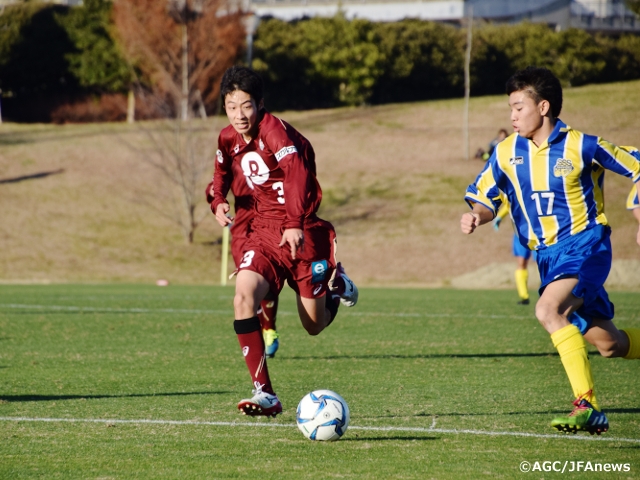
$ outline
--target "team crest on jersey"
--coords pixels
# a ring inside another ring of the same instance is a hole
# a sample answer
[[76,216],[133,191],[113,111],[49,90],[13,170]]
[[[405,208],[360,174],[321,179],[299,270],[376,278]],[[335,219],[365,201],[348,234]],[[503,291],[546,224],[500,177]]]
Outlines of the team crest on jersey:
[[574,169],[573,163],[568,159],[558,158],[554,167],[554,177],[565,177],[569,175]]
[[259,141],[259,148],[262,150],[264,150],[264,144],[261,138]]
[[234,152],[236,155],[239,151],[239,145],[236,144],[234,148]]
[[312,262],[311,268],[312,272],[312,277],[311,282],[315,284],[320,283],[325,279],[328,267],[327,260],[320,260],[322,261]]
[[257,152],[253,151],[245,154],[242,158],[241,162],[241,167],[246,178],[254,184],[261,185],[265,183],[269,179],[270,171],[264,160]]
[[516,156],[518,157],[513,157],[509,159],[509,164],[512,165],[522,165],[524,162],[524,157],[522,156]]
[[217,160],[219,163],[223,163],[223,155],[221,151],[221,150],[218,149],[216,153]]

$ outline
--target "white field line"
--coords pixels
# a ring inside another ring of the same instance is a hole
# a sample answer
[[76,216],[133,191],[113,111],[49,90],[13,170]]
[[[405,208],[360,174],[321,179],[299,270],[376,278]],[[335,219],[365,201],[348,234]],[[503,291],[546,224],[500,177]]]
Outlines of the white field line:
[[[233,311],[231,308],[223,310],[203,309],[183,309],[163,308],[159,309],[139,308],[121,308],[99,307],[52,305],[6,304],[0,304],[0,309],[22,309],[45,310],[71,311],[78,312],[133,313],[158,313],[181,314],[204,314],[233,315]],[[376,312],[348,311],[342,309],[341,315],[374,317],[443,318],[463,318],[514,319],[535,319],[534,314],[528,315],[474,314],[473,313],[465,314],[434,313],[422,312],[405,313],[399,312],[394,313]],[[290,315],[297,315],[297,312],[293,312],[279,309],[278,314],[287,316]],[[616,320],[636,320],[638,317],[616,317]]]
[[[640,444],[640,439],[592,436],[552,434],[539,434],[523,432],[492,431],[460,429],[447,429],[435,428],[435,419],[431,427],[384,427],[362,426],[349,426],[348,430],[392,432],[408,432],[465,435],[504,436],[551,439],[568,440],[613,442],[634,443]],[[245,427],[249,428],[262,427],[285,428],[293,428],[297,426],[292,424],[270,423],[226,422],[200,421],[156,420],[148,419],[90,419],[68,418],[43,418],[21,417],[0,417],[0,421],[9,422],[38,422],[61,423],[103,423],[108,425],[125,424],[143,425],[147,424],[158,425],[199,426],[234,427]]]

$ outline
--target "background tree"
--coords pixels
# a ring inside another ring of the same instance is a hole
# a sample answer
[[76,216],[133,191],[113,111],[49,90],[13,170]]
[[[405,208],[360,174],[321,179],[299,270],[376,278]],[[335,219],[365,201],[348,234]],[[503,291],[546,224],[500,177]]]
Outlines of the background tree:
[[168,218],[180,227],[187,242],[192,243],[196,229],[208,210],[204,204],[204,188],[211,174],[215,142],[205,123],[192,119],[195,113],[206,118],[206,112],[218,112],[219,81],[225,70],[234,63],[242,48],[245,37],[241,11],[235,10],[223,0],[185,0],[169,1],[147,0],[116,0],[114,7],[114,21],[118,37],[127,59],[139,74],[137,93],[143,101],[153,103],[156,109],[172,120],[139,125],[148,140],[147,144],[128,144],[159,176],[158,188],[152,192],[138,192],[138,199]]
[[640,0],[625,0],[625,3],[629,9],[635,13],[636,13],[636,15],[640,16]]
[[134,78],[132,70],[123,57],[113,39],[113,26],[111,19],[113,5],[110,0],[83,0],[83,5],[73,8],[65,15],[59,15],[57,20],[65,29],[75,48],[73,52],[68,53],[64,56],[68,62],[69,70],[77,79],[80,85],[93,91],[122,92],[127,91]]
[[63,97],[71,95],[78,89],[77,79],[69,71],[65,56],[75,49],[63,27],[56,21],[56,17],[69,11],[67,7],[36,2],[25,2],[6,6],[0,16],[0,86],[4,97],[9,96],[3,103],[4,113],[13,120],[24,121],[49,121],[49,109]]
[[[114,21],[118,38],[122,44],[127,59],[140,73],[140,84],[144,89],[165,112],[167,117],[175,117],[180,110],[184,96],[183,87],[183,74],[187,71],[187,90],[186,94],[191,112],[198,111],[201,104],[210,112],[218,112],[219,81],[224,71],[236,61],[244,44],[245,33],[242,21],[243,13],[225,0],[116,0],[114,4]],[[185,33],[188,41],[184,44]]]

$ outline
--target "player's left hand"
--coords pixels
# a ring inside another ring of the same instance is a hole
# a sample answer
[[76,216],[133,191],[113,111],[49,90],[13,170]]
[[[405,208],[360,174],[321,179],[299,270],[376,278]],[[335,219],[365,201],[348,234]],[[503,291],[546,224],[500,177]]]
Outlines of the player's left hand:
[[304,246],[304,235],[301,229],[294,228],[284,229],[282,239],[279,245],[281,247],[287,244],[291,247],[291,253],[292,259],[295,259],[296,257],[297,250],[303,250]]

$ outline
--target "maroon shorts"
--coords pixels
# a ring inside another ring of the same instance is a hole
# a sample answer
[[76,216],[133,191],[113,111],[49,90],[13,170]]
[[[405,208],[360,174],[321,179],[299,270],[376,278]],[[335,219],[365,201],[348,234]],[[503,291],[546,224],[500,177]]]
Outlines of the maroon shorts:
[[291,257],[291,247],[287,244],[279,247],[284,229],[278,224],[273,224],[255,219],[252,225],[250,235],[244,244],[242,259],[238,266],[238,270],[249,270],[258,273],[267,280],[273,293],[279,294],[286,281],[296,293],[305,298],[320,298],[327,292],[327,284],[336,267],[335,253],[336,245],[336,237],[334,228],[329,222],[316,218],[306,220],[303,231],[304,235],[304,248],[297,251],[295,261]]

